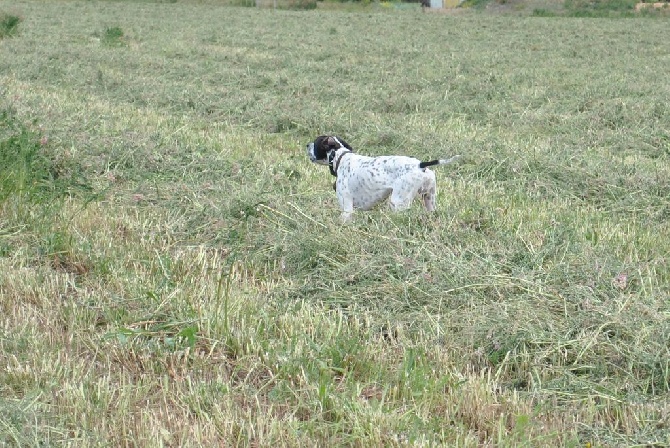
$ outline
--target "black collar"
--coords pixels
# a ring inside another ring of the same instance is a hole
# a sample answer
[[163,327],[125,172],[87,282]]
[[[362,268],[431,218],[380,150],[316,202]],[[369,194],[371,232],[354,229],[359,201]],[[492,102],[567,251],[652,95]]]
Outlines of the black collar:
[[332,158],[334,159],[330,161],[329,165],[330,171],[333,176],[337,177],[337,172],[342,159],[342,158],[348,154],[353,153],[353,151],[345,151],[335,162],[335,157]]

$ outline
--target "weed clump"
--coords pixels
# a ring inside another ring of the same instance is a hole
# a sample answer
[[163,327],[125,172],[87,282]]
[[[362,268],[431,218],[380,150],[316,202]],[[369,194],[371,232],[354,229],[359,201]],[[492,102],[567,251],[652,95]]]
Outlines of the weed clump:
[[270,8],[292,10],[309,10],[317,8],[317,4],[316,0],[256,0],[256,6],[263,8]]
[[26,129],[16,124],[11,115],[8,111],[1,111],[0,116],[0,124],[11,131],[4,133],[0,142],[0,202],[4,202],[8,196],[18,193],[28,193],[32,195],[39,192],[50,177],[49,162],[40,151],[40,145],[35,136]]
[[104,45],[109,46],[121,46],[125,44],[124,39],[124,33],[121,27],[116,26],[107,28],[103,34],[101,41]]
[[49,156],[45,149],[49,140],[45,137],[40,138],[32,131],[18,121],[9,110],[0,111],[0,126],[6,130],[0,136],[0,204],[13,195],[25,195],[30,201],[37,202],[46,201],[69,194],[75,189],[82,188],[86,190],[90,189],[75,163]]
[[20,22],[21,22],[21,18],[15,15],[3,13],[0,16],[0,39],[14,35]]

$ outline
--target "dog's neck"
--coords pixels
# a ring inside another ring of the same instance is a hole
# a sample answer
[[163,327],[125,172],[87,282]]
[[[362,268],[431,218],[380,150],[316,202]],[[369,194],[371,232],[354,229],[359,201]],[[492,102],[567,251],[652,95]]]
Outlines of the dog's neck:
[[332,152],[332,157],[333,158],[329,157],[329,167],[330,171],[333,176],[337,177],[337,173],[340,163],[344,156],[353,152],[353,151],[343,147]]

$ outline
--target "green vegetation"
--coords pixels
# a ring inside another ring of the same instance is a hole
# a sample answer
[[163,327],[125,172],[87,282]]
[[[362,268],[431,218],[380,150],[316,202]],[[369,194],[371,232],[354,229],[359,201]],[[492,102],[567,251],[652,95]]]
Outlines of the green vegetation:
[[608,18],[641,17],[639,16],[656,17],[661,16],[665,17],[670,10],[670,3],[660,8],[635,8],[641,0],[563,0],[559,1],[547,0],[465,0],[460,5],[462,9],[472,9],[491,12],[495,14],[528,15],[539,17],[567,17]]
[[491,0],[464,0],[460,5],[461,7],[466,8],[474,7],[477,8],[481,8],[486,6],[492,3],[503,4],[506,2],[495,2]]
[[576,17],[592,17],[618,15],[634,14],[635,5],[639,0],[565,0],[564,5],[569,15]]
[[124,34],[123,30],[119,26],[112,27],[106,28],[102,36],[101,40],[104,45],[111,46],[120,46],[124,45],[123,38],[124,38]]
[[3,13],[0,13],[0,39],[11,36],[15,33],[18,26],[21,21],[21,18],[15,15]]
[[[668,269],[670,198],[670,101],[665,74],[668,49],[657,39],[668,29],[664,20],[518,17],[471,12],[455,16],[369,8],[364,14],[338,11],[278,11],[200,3],[0,1],[0,10],[12,9],[23,18],[20,32],[0,44],[0,366],[0,445],[15,446],[470,446],[664,446],[670,444],[670,273]],[[408,154],[425,159],[463,153],[463,162],[438,169],[438,212],[428,216],[417,204],[407,213],[391,214],[385,208],[356,214],[352,224],[342,225],[328,170],[308,162],[304,146],[317,134],[339,133],[362,154]]]
[[252,0],[254,1],[246,0],[234,0],[233,3],[235,3],[239,6],[257,6],[263,8],[272,8],[290,10],[308,10],[317,8],[317,0]]

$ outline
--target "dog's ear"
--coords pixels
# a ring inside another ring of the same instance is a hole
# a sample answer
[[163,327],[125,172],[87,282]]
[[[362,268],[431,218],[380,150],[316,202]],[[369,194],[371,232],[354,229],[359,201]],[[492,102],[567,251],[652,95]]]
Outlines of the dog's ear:
[[329,136],[327,139],[327,143],[330,149],[339,149],[343,147],[352,151],[353,151],[353,149],[345,140],[338,136]]
[[319,149],[325,153],[327,153],[333,150],[337,150],[342,146],[337,137],[329,136],[324,136],[322,140],[318,144]]
[[329,140],[333,138],[331,137],[323,135],[317,137],[313,143],[314,147],[314,156],[316,160],[327,160],[328,152],[330,151],[330,147]]
[[328,160],[329,156],[332,156],[331,152],[335,151],[343,147],[353,151],[353,150],[349,144],[339,137],[322,135],[317,137],[314,142],[314,156],[316,160]]

